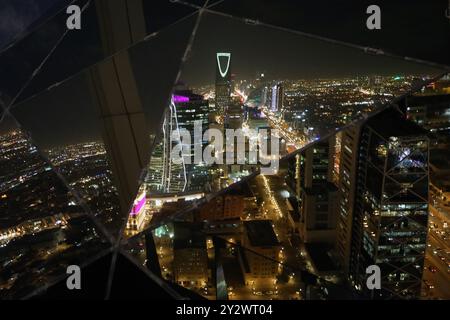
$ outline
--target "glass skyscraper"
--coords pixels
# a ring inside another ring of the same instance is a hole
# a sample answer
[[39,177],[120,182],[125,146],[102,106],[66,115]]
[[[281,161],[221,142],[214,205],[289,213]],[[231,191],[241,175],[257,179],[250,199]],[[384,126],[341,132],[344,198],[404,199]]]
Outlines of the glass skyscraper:
[[[393,109],[388,109],[369,119],[361,128],[357,163],[356,190],[351,241],[350,268],[350,277],[354,286],[364,294],[373,299],[404,298],[417,298],[420,293],[427,235],[429,167],[428,162],[429,141],[425,131],[414,123],[406,120],[401,113]],[[381,290],[368,290],[366,284],[367,275],[366,267],[377,264],[381,270]]]

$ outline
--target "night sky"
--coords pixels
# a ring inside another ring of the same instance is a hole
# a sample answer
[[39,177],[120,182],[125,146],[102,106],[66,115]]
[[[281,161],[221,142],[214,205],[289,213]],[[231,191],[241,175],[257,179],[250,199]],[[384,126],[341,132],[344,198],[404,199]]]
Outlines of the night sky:
[[264,72],[269,79],[302,79],[326,77],[339,77],[378,74],[383,75],[408,74],[437,74],[438,70],[398,59],[366,54],[359,50],[304,37],[291,33],[277,30],[269,27],[249,25],[237,20],[211,14],[206,14],[202,19],[188,63],[182,77],[185,82],[193,85],[213,83],[215,74],[215,52],[232,52],[232,72],[237,79],[254,78],[257,73]]
[[[253,19],[274,25],[318,35],[369,47],[378,48],[403,56],[408,56],[450,65],[450,21],[446,16],[446,12],[449,8],[448,0],[326,0],[314,1],[282,0],[246,0],[242,1],[225,0],[212,9],[236,16]],[[366,10],[369,5],[378,5],[381,10],[381,30],[367,30],[366,25],[367,14]]]

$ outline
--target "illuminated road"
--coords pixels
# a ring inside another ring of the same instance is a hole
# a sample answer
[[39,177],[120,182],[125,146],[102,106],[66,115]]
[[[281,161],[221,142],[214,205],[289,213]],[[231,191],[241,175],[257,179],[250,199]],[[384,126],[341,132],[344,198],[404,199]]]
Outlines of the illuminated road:
[[[427,298],[450,299],[450,244],[449,229],[448,225],[450,216],[448,202],[444,202],[431,191],[431,197],[429,223],[428,245],[426,254],[425,267],[423,278],[426,282],[424,286],[424,291]],[[426,284],[430,285],[433,287],[428,289]]]
[[[450,299],[450,273],[447,272],[447,267],[442,264],[440,258],[432,253],[433,249],[429,248],[432,250],[428,250],[425,261],[425,268],[423,278],[427,283],[435,287],[431,289],[424,288],[426,289],[424,290],[427,294],[427,298]],[[437,270],[433,272],[428,268],[433,265]]]
[[295,149],[299,149],[305,146],[309,142],[307,136],[303,135],[300,136],[291,129],[289,127],[287,123],[283,120],[278,117],[266,107],[262,107],[263,113],[267,118],[269,125],[273,128],[278,130],[282,138],[286,140],[288,145],[294,146]]
[[263,200],[260,211],[258,216],[251,218],[268,219],[273,220],[273,227],[278,239],[282,246],[282,252],[278,260],[291,268],[285,268],[282,272],[287,276],[288,282],[284,284],[278,283],[279,293],[292,299],[297,299],[301,298],[299,290],[302,285],[299,271],[303,269],[306,264],[302,257],[299,253],[299,249],[295,247],[291,244],[291,237],[288,222],[288,211],[285,198],[280,191],[287,188],[282,177],[275,175],[263,176],[265,175],[259,175],[249,183],[254,194]]

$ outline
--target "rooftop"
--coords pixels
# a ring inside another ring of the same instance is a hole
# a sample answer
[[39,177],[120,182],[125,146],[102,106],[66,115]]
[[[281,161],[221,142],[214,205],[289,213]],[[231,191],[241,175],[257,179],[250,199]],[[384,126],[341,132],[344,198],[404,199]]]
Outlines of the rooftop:
[[206,237],[202,230],[202,223],[180,222],[173,222],[174,234],[174,249],[181,249],[194,248],[201,249],[206,248]]
[[248,237],[252,246],[261,247],[278,246],[279,244],[278,240],[273,229],[271,220],[252,220],[250,221],[244,221],[244,226]]

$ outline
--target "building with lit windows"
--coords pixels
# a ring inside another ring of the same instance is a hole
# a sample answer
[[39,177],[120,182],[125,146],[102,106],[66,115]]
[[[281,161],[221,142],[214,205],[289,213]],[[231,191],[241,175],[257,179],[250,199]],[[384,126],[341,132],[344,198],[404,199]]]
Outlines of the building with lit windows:
[[244,196],[237,193],[228,192],[228,193],[216,197],[210,201],[204,204],[200,209],[199,218],[202,220],[212,221],[216,220],[235,219],[239,219],[244,213]]
[[163,174],[164,157],[163,148],[163,141],[158,141],[155,145],[151,156],[147,174],[145,180],[148,190],[151,191],[162,192],[164,187]]
[[219,114],[224,114],[227,108],[230,104],[232,84],[231,83],[231,53],[216,53],[216,68],[215,91],[215,105],[216,109]]
[[240,99],[239,98],[235,98],[233,97],[230,101],[229,105],[226,107],[225,112],[225,128],[228,129],[235,129],[233,130],[241,129],[242,127],[243,122],[244,118],[244,110],[243,105]]
[[278,83],[271,87],[271,93],[270,110],[274,112],[281,112],[284,104],[284,91],[282,83]]
[[[185,191],[193,192],[198,191],[204,191],[208,185],[209,177],[209,166],[203,163],[196,163],[194,157],[194,151],[196,147],[202,152],[208,143],[208,139],[203,139],[203,134],[209,127],[209,102],[201,95],[193,93],[191,90],[176,90],[174,94],[174,103],[176,107],[178,127],[188,131],[191,136],[190,146],[187,149],[187,156],[190,157],[190,164],[185,164],[187,183]],[[197,137],[195,131],[195,123],[197,122],[201,123],[201,135]]]
[[[169,107],[166,111],[163,124],[162,151],[162,192],[169,192],[201,191],[207,186],[208,178],[208,167],[202,163],[195,163],[194,154],[195,148],[200,148],[201,152],[208,141],[203,139],[203,133],[208,128],[209,110],[209,102],[200,95],[195,94],[189,90],[176,90],[173,95]],[[183,143],[183,158],[181,163],[175,163],[172,158],[171,151],[182,143]],[[182,141],[182,130],[188,130],[191,140],[187,142]],[[199,136],[195,134],[194,126],[197,121],[201,123],[201,132]],[[157,170],[153,170],[152,174],[158,179]],[[158,164],[159,161],[157,157],[153,163]],[[186,160],[190,157],[190,161]]]
[[[396,109],[390,108],[372,117],[363,124],[359,133],[357,171],[352,193],[356,192],[352,221],[349,272],[352,285],[365,296],[374,299],[402,298],[406,299],[419,297],[423,270],[427,236],[429,167],[428,162],[429,140],[425,131],[414,123],[407,120]],[[366,268],[371,265],[378,265],[381,270],[381,290],[368,290],[366,284]]]
[[144,222],[145,218],[146,197],[146,193],[145,184],[141,187],[140,193],[134,201],[127,223],[127,229],[130,230],[137,231],[135,230],[140,230]]
[[278,240],[273,228],[271,220],[252,220],[248,221],[243,221],[244,229],[242,241],[242,247],[247,249],[241,249],[239,257],[241,266],[243,272],[246,285],[252,288],[253,292],[264,290],[276,291],[276,282],[279,271],[279,266],[281,245]]
[[173,262],[174,280],[181,285],[190,288],[198,288],[207,286],[209,278],[208,261],[208,257],[206,245],[206,237],[202,230],[202,224],[187,222],[177,222],[173,223],[174,237],[173,251],[174,255]]
[[329,139],[316,143],[301,153],[298,163],[300,167],[298,170],[300,187],[300,191],[299,198],[301,202],[300,235],[305,243],[321,242],[322,243],[335,243],[336,220],[337,188],[333,182],[334,148],[334,139]]
[[356,194],[355,191],[357,168],[359,131],[360,127],[355,125],[346,129],[341,132],[341,143],[339,167],[337,217],[336,236],[337,234],[336,251],[337,263],[346,276],[349,272],[351,235],[353,215]]

